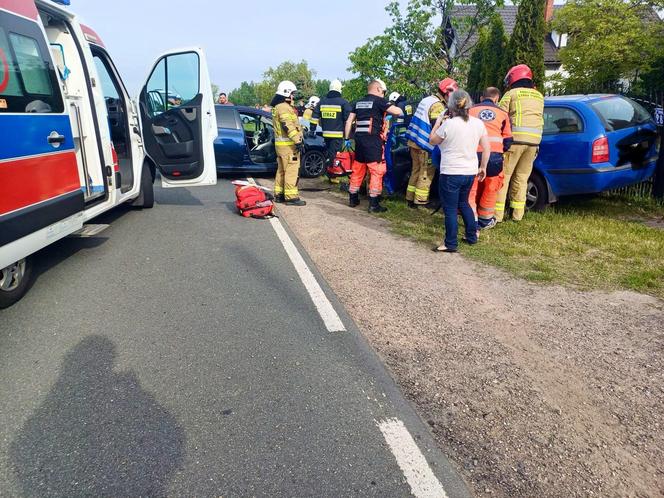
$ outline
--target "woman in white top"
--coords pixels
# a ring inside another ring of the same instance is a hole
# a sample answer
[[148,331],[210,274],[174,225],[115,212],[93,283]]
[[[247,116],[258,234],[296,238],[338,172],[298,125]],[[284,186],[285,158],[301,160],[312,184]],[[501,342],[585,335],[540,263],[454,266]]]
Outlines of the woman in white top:
[[[429,141],[433,145],[438,145],[441,153],[440,169],[439,194],[445,217],[445,235],[444,244],[434,250],[442,252],[456,252],[458,244],[457,236],[458,228],[457,211],[461,212],[465,228],[464,242],[475,244],[478,240],[476,219],[468,201],[469,195],[475,176],[479,175],[480,182],[486,175],[486,169],[490,154],[490,146],[486,129],[482,121],[469,115],[468,111],[472,105],[471,97],[464,90],[457,90],[451,94],[448,104],[450,119],[439,118],[432,130]],[[480,165],[478,165],[478,145],[482,145],[483,151]]]

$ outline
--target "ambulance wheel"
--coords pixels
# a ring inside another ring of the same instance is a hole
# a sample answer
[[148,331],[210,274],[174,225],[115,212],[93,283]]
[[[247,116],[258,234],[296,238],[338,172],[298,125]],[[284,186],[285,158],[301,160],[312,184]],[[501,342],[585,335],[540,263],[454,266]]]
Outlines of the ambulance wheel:
[[316,150],[307,150],[303,156],[301,162],[301,168],[302,176],[309,178],[314,178],[319,176],[323,173],[325,169],[326,157],[322,151]]
[[134,201],[132,205],[136,207],[147,209],[152,208],[154,204],[154,199],[153,178],[148,164],[144,164],[142,170],[139,196]]
[[546,183],[539,173],[533,171],[528,181],[526,200],[526,209],[537,212],[545,210],[549,206],[548,195],[548,191]]
[[14,304],[21,299],[28,289],[32,270],[31,259],[23,259],[0,270],[0,309],[6,308]]

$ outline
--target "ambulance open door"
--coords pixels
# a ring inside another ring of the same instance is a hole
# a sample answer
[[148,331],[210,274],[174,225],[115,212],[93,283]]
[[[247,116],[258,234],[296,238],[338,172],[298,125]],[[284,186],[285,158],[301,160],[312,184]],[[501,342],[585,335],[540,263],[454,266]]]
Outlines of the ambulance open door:
[[166,52],[155,63],[139,96],[139,104],[142,133],[146,153],[154,162],[161,174],[163,187],[216,185],[217,177],[213,143],[217,135],[217,127],[210,79],[204,52],[198,48],[187,48]]

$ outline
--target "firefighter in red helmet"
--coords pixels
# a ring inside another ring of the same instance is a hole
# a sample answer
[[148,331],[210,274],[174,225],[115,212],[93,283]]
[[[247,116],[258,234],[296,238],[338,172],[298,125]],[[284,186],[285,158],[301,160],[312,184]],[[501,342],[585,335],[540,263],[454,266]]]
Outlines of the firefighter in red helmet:
[[495,215],[498,222],[503,221],[504,216],[506,199],[509,194],[512,217],[516,222],[524,217],[528,182],[539,148],[542,136],[543,124],[544,96],[534,87],[532,71],[527,65],[521,64],[511,68],[505,78],[505,85],[508,89],[498,105],[509,114],[513,139],[513,144],[504,156],[504,184],[498,195],[496,203]]
[[434,148],[429,142],[429,135],[438,118],[444,114],[446,110],[445,104],[450,94],[458,89],[458,83],[451,78],[446,78],[438,83],[435,93],[423,99],[419,104],[409,124],[406,134],[411,157],[411,173],[406,193],[406,197],[409,207],[416,208],[420,205],[426,205],[429,201],[430,188],[434,174],[434,167],[432,159]]

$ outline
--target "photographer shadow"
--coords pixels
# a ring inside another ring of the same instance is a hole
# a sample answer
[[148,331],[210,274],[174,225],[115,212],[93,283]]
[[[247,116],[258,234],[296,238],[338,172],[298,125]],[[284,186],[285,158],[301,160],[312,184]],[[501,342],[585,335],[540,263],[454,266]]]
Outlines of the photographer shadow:
[[10,456],[15,473],[24,495],[31,497],[124,496],[166,496],[169,477],[184,464],[185,434],[173,415],[157,402],[151,394],[143,390],[137,377],[133,372],[114,372],[116,353],[114,344],[104,336],[89,336],[66,354],[60,376],[44,401],[26,422],[10,448]]

